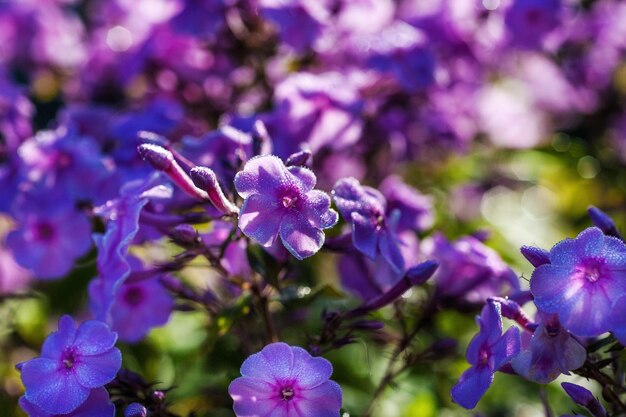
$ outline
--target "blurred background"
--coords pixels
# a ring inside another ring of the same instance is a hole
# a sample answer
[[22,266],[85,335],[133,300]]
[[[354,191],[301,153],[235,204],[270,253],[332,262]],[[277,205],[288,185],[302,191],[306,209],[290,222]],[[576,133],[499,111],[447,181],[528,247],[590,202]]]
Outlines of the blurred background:
[[[429,199],[434,220],[418,233],[420,257],[426,257],[425,245],[436,231],[451,240],[485,231],[486,243],[517,273],[524,287],[534,268],[519,255],[520,245],[547,248],[591,225],[585,210],[592,204],[608,212],[620,227],[625,223],[626,183],[626,3],[615,0],[209,0],[0,0],[0,403],[4,416],[23,416],[16,403],[23,390],[15,364],[38,355],[42,342],[64,313],[87,319],[87,285],[98,274],[95,247],[86,248],[63,275],[43,278],[6,239],[48,195],[50,207],[69,202],[79,209],[96,206],[114,198],[123,184],[152,172],[135,152],[141,130],[165,135],[186,157],[200,164],[218,164],[233,148],[221,148],[211,133],[228,125],[248,134],[253,120],[263,120],[273,140],[273,152],[283,158],[305,146],[311,149],[319,187],[329,191],[336,180],[350,175],[375,188],[390,174],[397,174]],[[167,397],[179,415],[233,416],[227,387],[249,352],[242,352],[232,322],[251,315],[244,305],[234,304],[215,319],[199,311],[178,311],[139,344],[121,344],[125,366],[164,388],[175,387]],[[414,366],[383,394],[375,415],[389,417],[479,415],[520,417],[546,415],[540,396],[546,395],[557,416],[574,408],[556,383],[541,387],[502,373],[473,413],[452,404],[449,391],[467,365],[462,355],[476,328],[473,312],[450,309],[439,312],[422,344],[443,338],[459,339],[455,354],[433,366]],[[357,303],[341,285],[336,256],[324,252],[300,265],[293,300],[274,300],[271,306],[287,343],[304,345],[307,336],[319,332],[321,311],[353,307]],[[391,354],[384,340],[363,339],[325,355],[334,365],[334,378],[344,389],[344,417],[362,415]],[[136,244],[130,252],[147,262],[167,261],[177,250],[163,237]],[[196,288],[212,287],[217,275],[203,265],[190,266],[176,276]],[[374,317],[394,327],[393,310],[381,310]],[[72,162],[50,157],[62,141]],[[406,297],[419,301],[429,289],[416,289]],[[75,169],[77,160],[97,161]],[[287,326],[294,319],[302,326]]]

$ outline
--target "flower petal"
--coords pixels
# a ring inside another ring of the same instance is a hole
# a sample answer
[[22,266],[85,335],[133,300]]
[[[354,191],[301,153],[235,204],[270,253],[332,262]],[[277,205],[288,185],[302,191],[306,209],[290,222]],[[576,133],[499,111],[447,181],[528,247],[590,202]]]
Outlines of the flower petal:
[[335,382],[330,380],[312,389],[306,390],[299,393],[301,396],[296,396],[293,401],[294,405],[298,412],[298,417],[338,417],[340,412],[342,401],[342,391],[339,385]]
[[102,386],[114,379],[121,366],[121,354],[118,348],[114,348],[109,351],[98,355],[88,356],[82,356],[74,365],[73,370],[77,380],[83,386],[89,388],[97,388]]
[[103,322],[93,320],[89,320],[80,325],[76,333],[76,338],[74,344],[77,353],[84,355],[95,355],[103,353],[113,348],[117,339],[116,333],[111,331],[107,325]]
[[333,370],[331,363],[327,360],[321,357],[312,357],[306,350],[299,347],[291,347],[294,355],[293,363],[293,367],[291,372],[291,376],[296,382],[299,387],[305,389],[312,389],[322,384],[328,380],[332,374]]
[[297,259],[300,260],[311,256],[318,252],[324,243],[325,237],[324,233],[320,230],[312,225],[302,213],[296,212],[290,212],[285,214],[280,225],[280,234],[281,240],[286,249]]
[[274,190],[286,181],[287,174],[287,170],[283,162],[278,157],[271,155],[263,155],[257,156],[249,160],[244,166],[244,170],[237,173],[234,180],[235,188],[241,197],[247,198],[254,194],[268,194],[267,190]]
[[493,372],[486,366],[480,367],[471,367],[462,374],[457,384],[451,389],[451,395],[454,402],[467,409],[471,409],[475,407],[478,402],[486,392],[493,380]]
[[58,331],[51,333],[47,338],[42,346],[41,355],[42,358],[56,359],[60,359],[64,349],[73,344],[76,332],[74,321],[69,315],[64,315],[59,320]]
[[378,246],[383,257],[389,264],[396,273],[400,273],[404,272],[405,266],[405,262],[399,247],[399,241],[396,236],[392,234],[389,230],[379,233],[379,239]]
[[267,381],[285,380],[290,378],[294,355],[290,346],[284,343],[279,342],[267,345],[258,353],[252,355],[245,360],[241,367],[241,372],[242,376],[247,377],[256,378]]
[[301,186],[300,188],[303,193],[307,193],[315,187],[316,183],[316,177],[314,173],[309,169],[305,167],[299,166],[290,166],[287,171],[294,176]]
[[352,224],[352,237],[355,248],[368,257],[373,260],[376,259],[377,251],[379,243],[379,235],[375,226],[370,219],[363,216],[357,212],[353,212],[351,216]]
[[317,190],[312,190],[305,194],[306,203],[302,205],[303,213],[315,227],[322,229],[326,229],[335,225],[338,220],[338,213],[334,210],[330,209],[330,197],[325,192]]
[[271,246],[276,239],[283,216],[284,211],[280,209],[275,200],[268,196],[259,194],[255,194],[246,198],[239,214],[239,227],[245,235],[249,237],[265,247]]
[[498,370],[505,364],[510,361],[513,356],[519,353],[521,343],[519,329],[516,327],[510,327],[497,341],[492,347],[492,353],[494,361],[494,370]]
[[59,364],[55,361],[43,358],[37,358],[24,363],[21,370],[21,376],[23,384],[26,387],[25,396],[28,401],[50,414],[66,414],[74,410],[84,402],[89,394],[89,389],[79,384],[73,373],[59,368]]
[[268,382],[257,378],[241,377],[232,381],[228,388],[229,393],[233,400],[235,413],[238,417],[255,416],[262,416],[269,415],[272,411],[281,402],[277,397],[276,389]]

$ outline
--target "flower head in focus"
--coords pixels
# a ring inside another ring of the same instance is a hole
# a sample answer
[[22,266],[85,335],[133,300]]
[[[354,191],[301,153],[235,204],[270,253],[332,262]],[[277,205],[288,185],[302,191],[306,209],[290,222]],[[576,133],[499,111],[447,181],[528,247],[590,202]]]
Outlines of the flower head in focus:
[[451,393],[453,400],[463,407],[469,409],[474,408],[480,399],[485,393],[493,381],[494,373],[511,360],[520,350],[520,335],[517,327],[512,327],[502,335],[502,325],[501,308],[499,304],[490,299],[483,308],[481,314],[477,319],[480,329],[479,333],[473,338],[468,347],[465,357],[472,366],[462,374],[457,384],[452,388]]
[[243,170],[235,176],[235,185],[237,192],[245,199],[239,215],[239,226],[244,234],[265,247],[270,247],[279,236],[286,249],[299,260],[312,256],[322,247],[325,237],[322,231],[335,225],[338,219],[337,213],[330,208],[330,198],[326,193],[313,189],[317,179],[309,169],[302,167],[286,167],[280,159],[270,154],[253,158],[246,163]]
[[234,410],[237,417],[256,416],[307,417],[339,417],[342,400],[342,391],[338,384],[329,379],[332,373],[332,365],[325,358],[313,357],[304,349],[290,346],[284,343],[274,343],[266,346],[261,352],[252,355],[243,362],[241,369],[242,376],[236,379],[229,385],[229,392],[234,402]]
[[100,388],[114,379],[121,366],[121,352],[114,346],[118,337],[105,323],[97,321],[86,321],[76,328],[74,321],[70,316],[66,315],[59,320],[59,330],[49,335],[43,345],[40,357],[32,359],[18,365],[25,388],[24,398],[31,404],[49,414],[66,414],[72,412],[87,401],[93,389]]
[[556,244],[549,252],[550,263],[544,264],[536,268],[531,276],[530,287],[538,309],[542,312],[556,314],[563,327],[578,336],[590,337],[599,335],[611,329],[611,311],[617,300],[626,293],[626,247],[621,240],[604,234],[600,229],[593,227],[585,230],[573,239],[566,239]]

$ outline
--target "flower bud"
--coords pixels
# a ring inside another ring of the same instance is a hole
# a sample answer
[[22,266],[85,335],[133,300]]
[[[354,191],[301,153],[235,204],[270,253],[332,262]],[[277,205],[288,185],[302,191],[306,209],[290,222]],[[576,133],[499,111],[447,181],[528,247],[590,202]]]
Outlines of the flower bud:
[[538,267],[542,265],[550,263],[549,252],[543,249],[531,246],[521,246],[520,250],[522,254],[533,266]]
[[226,214],[235,214],[239,212],[238,208],[226,198],[220,187],[216,174],[210,169],[206,167],[195,167],[190,172],[191,177],[195,185],[207,193],[209,201],[220,211]]
[[304,148],[304,149],[290,155],[287,159],[285,163],[286,166],[304,166],[308,161],[312,155],[312,152],[308,149]]
[[611,218],[605,213],[599,209],[591,205],[588,209],[588,213],[594,225],[603,231],[603,233],[609,236],[617,237],[621,240],[625,240],[624,239]]
[[129,404],[126,408],[124,412],[124,417],[146,417],[148,414],[146,407],[138,403],[134,402],[134,403]]
[[560,385],[575,403],[586,408],[596,417],[606,417],[607,415],[606,411],[599,401],[593,395],[590,391],[583,387],[572,383],[564,382]]

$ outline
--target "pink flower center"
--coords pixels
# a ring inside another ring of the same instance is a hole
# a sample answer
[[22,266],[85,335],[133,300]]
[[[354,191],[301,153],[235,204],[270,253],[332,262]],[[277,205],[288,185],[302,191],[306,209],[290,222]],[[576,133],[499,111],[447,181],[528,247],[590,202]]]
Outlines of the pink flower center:
[[141,288],[134,286],[130,286],[126,291],[124,295],[124,299],[126,303],[132,306],[136,306],[142,303],[144,298],[144,294]]
[[38,222],[35,227],[35,234],[38,240],[45,242],[48,242],[54,239],[55,233],[55,228],[50,224],[46,222]]
[[292,387],[282,387],[280,391],[280,396],[282,400],[287,401],[292,400],[295,394],[295,393]]
[[489,350],[485,348],[482,348],[479,353],[479,359],[478,361],[480,365],[486,365],[488,364],[490,353],[489,355]]
[[71,350],[65,350],[62,355],[62,362],[66,369],[68,370],[72,369],[76,361],[75,355],[73,351]]
[[586,260],[583,264],[578,266],[578,271],[588,282],[593,283],[597,282],[598,280],[602,278],[602,267],[601,263],[596,260]]
[[282,198],[282,203],[285,208],[288,208],[293,206],[297,200],[298,198],[297,196],[289,197],[291,196],[286,196]]

